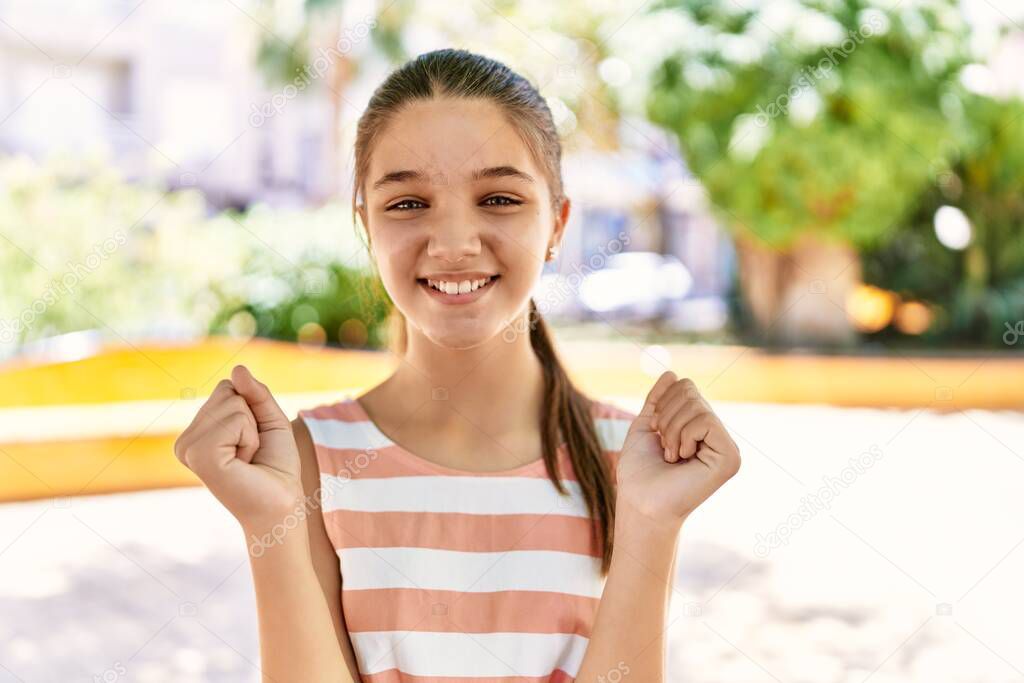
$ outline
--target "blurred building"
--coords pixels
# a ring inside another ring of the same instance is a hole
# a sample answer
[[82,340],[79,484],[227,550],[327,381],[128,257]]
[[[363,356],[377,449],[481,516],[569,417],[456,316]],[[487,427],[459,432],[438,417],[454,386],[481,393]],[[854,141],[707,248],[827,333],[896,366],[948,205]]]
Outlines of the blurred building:
[[326,193],[317,180],[323,178],[323,105],[317,98],[297,97],[285,100],[275,116],[253,115],[274,98],[255,65],[256,41],[264,30],[235,3],[159,3],[118,0],[0,0],[0,143],[0,153],[26,153],[38,158],[56,154],[105,154],[131,178],[157,178],[172,187],[197,185],[216,206],[245,204],[257,197],[293,201]]
[[560,304],[557,314],[570,318],[659,320],[668,327],[690,330],[719,329],[727,319],[726,298],[731,287],[734,264],[731,241],[713,219],[701,184],[689,173],[671,137],[648,123],[634,120],[622,122],[622,149],[615,152],[576,152],[567,155],[564,162],[566,190],[574,202],[573,222],[566,234],[558,275],[567,280],[582,277],[577,297],[554,297]]

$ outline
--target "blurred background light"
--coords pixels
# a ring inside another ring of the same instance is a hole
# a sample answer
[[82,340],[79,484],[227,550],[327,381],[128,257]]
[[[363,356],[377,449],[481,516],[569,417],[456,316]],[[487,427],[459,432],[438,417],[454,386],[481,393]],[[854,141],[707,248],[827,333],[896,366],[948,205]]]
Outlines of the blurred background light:
[[943,245],[953,250],[963,250],[971,243],[972,228],[969,220],[961,209],[947,205],[941,207],[936,211],[934,219],[934,228],[936,236]]

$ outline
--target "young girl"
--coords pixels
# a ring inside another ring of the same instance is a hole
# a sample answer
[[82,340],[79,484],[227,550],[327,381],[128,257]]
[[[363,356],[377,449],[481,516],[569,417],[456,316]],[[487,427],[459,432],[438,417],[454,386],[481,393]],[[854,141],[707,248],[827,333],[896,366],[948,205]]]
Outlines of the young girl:
[[679,531],[688,514],[739,470],[739,449],[692,383],[667,371],[656,381],[638,415],[589,399],[571,384],[530,296],[545,262],[554,257],[569,216],[570,200],[563,195],[560,146],[550,111],[532,84],[500,63],[462,50],[442,50],[419,56],[391,74],[374,94],[358,126],[354,199],[379,276],[397,311],[396,370],[387,380],[359,396],[303,411],[290,423],[268,390],[241,365],[222,381],[174,446],[176,455],[240,521],[247,538],[257,600],[263,680],[278,683],[432,683],[614,681],[626,676],[639,683],[663,683],[665,621]]

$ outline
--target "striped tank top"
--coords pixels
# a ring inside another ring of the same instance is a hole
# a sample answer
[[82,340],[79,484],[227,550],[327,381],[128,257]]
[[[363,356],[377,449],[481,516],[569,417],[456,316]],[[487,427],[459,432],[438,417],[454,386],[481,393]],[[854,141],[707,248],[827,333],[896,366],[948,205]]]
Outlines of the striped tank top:
[[[342,609],[363,683],[565,683],[575,679],[584,655],[604,585],[593,527],[564,445],[559,448],[560,475],[569,495],[558,494],[540,459],[509,470],[481,473],[443,467],[404,449],[385,437],[353,397],[298,412],[313,438],[322,487],[321,508],[329,538],[341,561]],[[591,405],[596,428],[612,473],[633,414],[597,400]]]

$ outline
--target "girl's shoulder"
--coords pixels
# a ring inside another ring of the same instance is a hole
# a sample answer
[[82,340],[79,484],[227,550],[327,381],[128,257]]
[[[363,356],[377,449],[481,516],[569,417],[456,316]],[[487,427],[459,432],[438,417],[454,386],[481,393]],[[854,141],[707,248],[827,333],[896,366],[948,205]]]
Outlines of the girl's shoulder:
[[298,418],[304,422],[318,451],[323,448],[364,450],[387,446],[391,443],[377,428],[353,396],[346,396],[336,401],[318,404],[298,411]]
[[331,420],[355,422],[360,420],[359,405],[350,395],[333,402],[325,402],[298,410],[298,416],[305,419],[322,420]]

